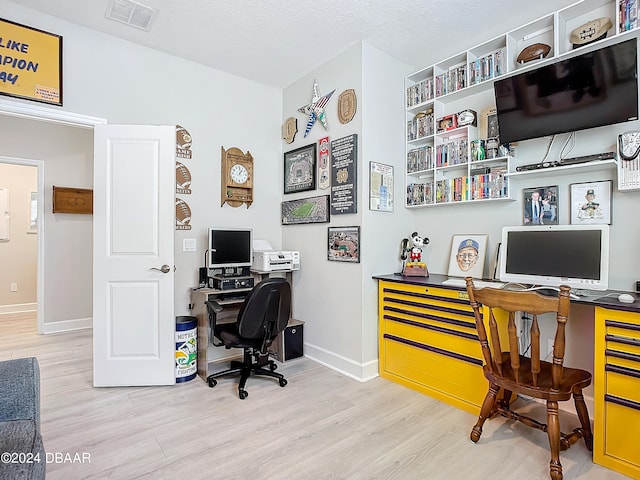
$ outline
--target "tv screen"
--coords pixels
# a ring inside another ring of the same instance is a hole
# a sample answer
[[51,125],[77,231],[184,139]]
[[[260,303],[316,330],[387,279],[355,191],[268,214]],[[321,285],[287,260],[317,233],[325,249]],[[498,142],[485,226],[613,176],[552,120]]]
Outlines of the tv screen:
[[209,228],[209,268],[237,267],[246,266],[251,266],[252,262],[252,229],[233,229]]
[[575,288],[606,290],[608,285],[608,256],[609,252],[608,225],[552,225],[550,226],[528,226],[504,227],[500,255],[500,280],[504,281],[542,286],[559,286],[565,284]]
[[623,42],[579,55],[499,80],[494,83],[494,90],[499,131],[499,139],[502,144],[634,120],[638,118],[637,46],[635,38]]

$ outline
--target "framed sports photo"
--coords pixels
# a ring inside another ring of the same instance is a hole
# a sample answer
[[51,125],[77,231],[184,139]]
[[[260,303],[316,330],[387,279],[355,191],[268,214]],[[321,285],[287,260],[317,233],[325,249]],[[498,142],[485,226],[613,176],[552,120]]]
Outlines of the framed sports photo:
[[523,225],[555,225],[559,224],[558,185],[553,186],[547,186],[523,189],[524,202],[523,217]]
[[571,224],[612,224],[612,180],[594,182],[576,183],[570,185],[570,196]]
[[360,263],[360,226],[350,226],[348,227],[328,227],[328,255],[327,259],[330,261],[335,261],[353,263]]
[[312,144],[284,153],[284,194],[313,190],[316,188],[316,142]]
[[311,223],[326,223],[330,221],[329,195],[291,200],[282,202],[281,207],[281,221],[282,225],[306,224]]
[[465,277],[469,276],[479,279],[483,278],[484,268],[488,235],[484,234],[469,234],[465,235],[453,235],[452,240],[451,250],[448,273],[449,276],[460,277]]

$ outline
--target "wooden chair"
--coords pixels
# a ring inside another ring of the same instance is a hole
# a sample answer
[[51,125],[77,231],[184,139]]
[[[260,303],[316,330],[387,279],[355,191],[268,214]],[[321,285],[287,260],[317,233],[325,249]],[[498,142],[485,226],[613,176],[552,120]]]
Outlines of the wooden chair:
[[[588,371],[563,367],[565,348],[565,328],[570,308],[569,286],[561,286],[558,297],[547,297],[531,291],[511,291],[488,288],[476,289],[472,278],[466,277],[466,284],[470,302],[474,312],[477,331],[484,359],[483,372],[489,383],[489,390],[483,402],[478,420],[469,437],[475,444],[480,438],[484,422],[493,415],[498,414],[547,432],[551,452],[550,475],[553,480],[561,480],[563,476],[559,455],[560,450],[564,450],[583,437],[588,450],[592,450],[593,438],[587,408],[581,391],[590,385],[592,377]],[[519,393],[546,401],[547,415],[547,425],[510,410],[511,393]],[[555,313],[557,322],[553,350],[553,362],[548,362],[540,359],[540,334],[537,316],[544,313]],[[558,411],[558,402],[570,400],[572,395],[581,426],[568,435],[560,431]],[[530,332],[530,357],[523,356],[519,351],[515,316],[516,312],[527,312],[533,316]],[[508,312],[507,339],[501,340],[496,317],[503,315]],[[482,313],[482,306],[488,308],[489,336],[486,331]],[[504,392],[501,400],[496,400],[500,389]],[[509,347],[505,352],[500,346]]]

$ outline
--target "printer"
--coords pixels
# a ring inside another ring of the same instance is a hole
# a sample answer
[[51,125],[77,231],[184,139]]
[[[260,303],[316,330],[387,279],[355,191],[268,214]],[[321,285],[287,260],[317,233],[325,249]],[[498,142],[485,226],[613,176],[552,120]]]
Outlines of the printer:
[[254,250],[253,255],[252,269],[254,270],[266,272],[290,270],[300,270],[300,255],[298,251],[286,251],[264,250]]

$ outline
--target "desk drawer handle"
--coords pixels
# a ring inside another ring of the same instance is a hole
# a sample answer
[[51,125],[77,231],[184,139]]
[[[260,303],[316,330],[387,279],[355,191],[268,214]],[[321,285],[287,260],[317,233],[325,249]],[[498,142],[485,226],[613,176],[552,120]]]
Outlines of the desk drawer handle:
[[605,356],[619,358],[632,361],[638,363],[640,367],[640,355],[609,349],[605,349]]
[[605,336],[605,340],[611,342],[615,342],[630,345],[636,346],[640,346],[640,340],[633,338],[628,338],[615,335],[611,335],[609,334]]
[[605,401],[640,411],[640,403],[625,399],[606,394],[605,397]]
[[606,320],[604,324],[608,327],[613,327],[630,330],[635,331],[640,331],[640,325],[638,324],[632,324],[610,320]]
[[483,362],[482,360],[442,349],[429,345],[406,339],[389,334],[384,334],[383,338],[422,349],[428,351],[460,360],[475,365],[482,366]]
[[623,375],[640,379],[640,371],[631,368],[612,365],[607,364],[605,367],[605,371],[617,373]]

